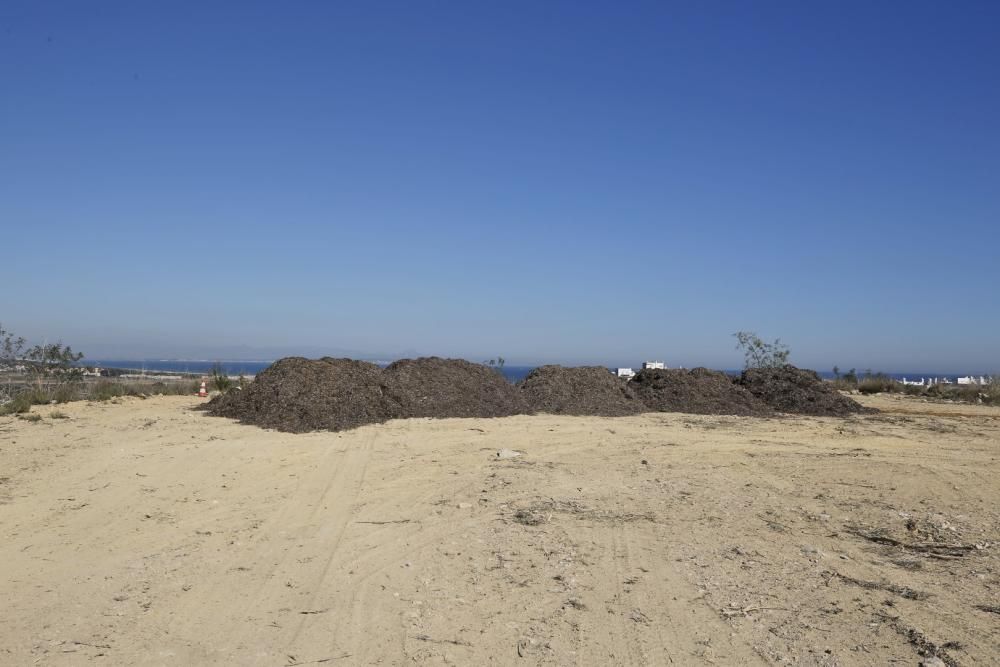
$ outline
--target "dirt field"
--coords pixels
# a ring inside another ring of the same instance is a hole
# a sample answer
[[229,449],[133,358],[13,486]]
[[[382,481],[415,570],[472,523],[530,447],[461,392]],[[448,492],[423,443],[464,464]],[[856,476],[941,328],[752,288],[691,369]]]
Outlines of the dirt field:
[[[799,418],[766,419],[662,414],[614,418],[536,416],[486,420],[396,421],[342,433],[280,434],[193,412],[198,398],[165,398],[57,406],[69,418],[31,422],[0,416],[0,663],[6,665],[165,664],[296,665],[433,664],[656,665],[916,665],[936,654],[943,665],[993,665],[1000,650],[1000,410],[884,398],[862,399],[889,412],[843,419]],[[500,448],[518,449],[522,456],[497,458]]]

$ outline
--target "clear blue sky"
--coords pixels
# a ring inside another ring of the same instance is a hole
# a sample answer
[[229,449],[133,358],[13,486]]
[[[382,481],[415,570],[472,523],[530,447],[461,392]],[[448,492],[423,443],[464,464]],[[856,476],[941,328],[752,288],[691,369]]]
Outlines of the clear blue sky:
[[4,287],[0,292],[0,322],[32,338],[61,338],[94,356],[250,355],[260,350],[414,352],[474,358],[503,354],[510,362],[624,363],[659,357],[671,365],[736,366],[731,332],[744,328],[788,341],[800,366],[957,371],[1000,371],[1000,3],[883,2],[827,3],[363,2],[8,2],[0,3],[0,218]]

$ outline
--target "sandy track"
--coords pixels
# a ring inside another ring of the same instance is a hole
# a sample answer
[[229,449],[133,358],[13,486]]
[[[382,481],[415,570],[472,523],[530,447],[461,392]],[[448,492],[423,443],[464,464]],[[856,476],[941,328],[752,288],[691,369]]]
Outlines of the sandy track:
[[[1000,604],[997,560],[1000,436],[999,412],[977,408],[957,417],[939,406],[871,399],[894,414],[837,419],[750,419],[672,415],[614,418],[516,417],[498,420],[402,420],[339,434],[285,435],[192,412],[195,399],[168,397],[115,404],[58,406],[70,417],[32,423],[0,417],[0,595],[0,664],[27,664],[499,664],[916,664],[921,652],[938,654],[950,664],[986,664],[1000,652],[997,613],[985,610]],[[969,547],[958,556],[918,550],[927,542]],[[504,446],[524,451],[521,457],[499,461],[494,453]]]

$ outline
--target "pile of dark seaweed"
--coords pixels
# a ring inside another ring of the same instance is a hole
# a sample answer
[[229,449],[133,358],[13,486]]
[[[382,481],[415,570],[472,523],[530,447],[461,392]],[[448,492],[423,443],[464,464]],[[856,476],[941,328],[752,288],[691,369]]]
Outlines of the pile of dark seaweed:
[[369,362],[328,357],[316,360],[293,357],[276,361],[243,389],[235,389],[214,398],[204,408],[211,414],[286,432],[338,431],[400,418],[486,418],[541,413],[560,415],[619,417],[648,412],[674,412],[765,417],[783,413],[841,417],[870,411],[821,380],[814,372],[790,367],[746,370],[738,378],[701,368],[690,370],[642,370],[630,381],[621,380],[602,367],[542,366],[514,386],[493,368],[461,360],[432,357],[398,360],[384,369]]

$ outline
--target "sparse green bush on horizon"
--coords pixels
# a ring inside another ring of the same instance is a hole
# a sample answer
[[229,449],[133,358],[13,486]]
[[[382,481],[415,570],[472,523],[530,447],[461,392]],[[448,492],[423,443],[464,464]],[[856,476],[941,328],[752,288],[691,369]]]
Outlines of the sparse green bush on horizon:
[[0,405],[0,414],[20,414],[30,410],[30,406],[79,400],[90,400],[103,401],[122,396],[136,396],[143,397],[154,394],[181,395],[197,393],[197,382],[186,380],[175,382],[131,382],[119,380],[103,379],[96,382],[85,382],[80,368],[74,365],[84,356],[61,343],[37,345],[29,349],[24,338],[15,338],[11,333],[0,326],[0,365],[13,368],[20,367],[26,370],[29,380],[17,386],[8,385],[5,393],[10,398]]
[[883,373],[867,374],[866,377],[857,384],[857,390],[864,394],[885,393],[898,393],[902,391],[903,384]]
[[[905,385],[882,373],[866,373],[865,377],[852,387],[864,394],[887,393],[902,393],[909,396],[952,401],[974,404],[995,405],[1000,406],[1000,379],[996,380],[991,379],[986,385],[960,385],[944,384],[922,385]],[[844,388],[842,379],[834,382],[840,388]]]
[[484,360],[483,364],[489,366],[490,368],[495,370],[502,375],[503,373],[503,368],[505,364],[505,359],[501,356],[499,356],[495,359]]
[[32,406],[83,400],[98,401],[105,401],[124,396],[146,397],[154,395],[192,395],[197,393],[199,382],[190,380],[175,382],[125,382],[109,380],[100,380],[96,382],[83,382],[72,385],[38,386],[28,386],[15,393],[10,400],[0,406],[0,415],[21,414],[29,412]]
[[18,394],[0,407],[0,415],[21,414],[29,412],[32,405],[31,398],[24,394]]
[[787,364],[790,353],[789,347],[781,342],[780,338],[769,343],[760,338],[755,332],[745,331],[738,331],[732,335],[737,339],[736,349],[743,352],[745,359],[744,369],[767,368],[778,368]]
[[223,393],[230,391],[233,387],[234,383],[225,372],[220,362],[215,362],[210,372],[210,382],[213,388]]

